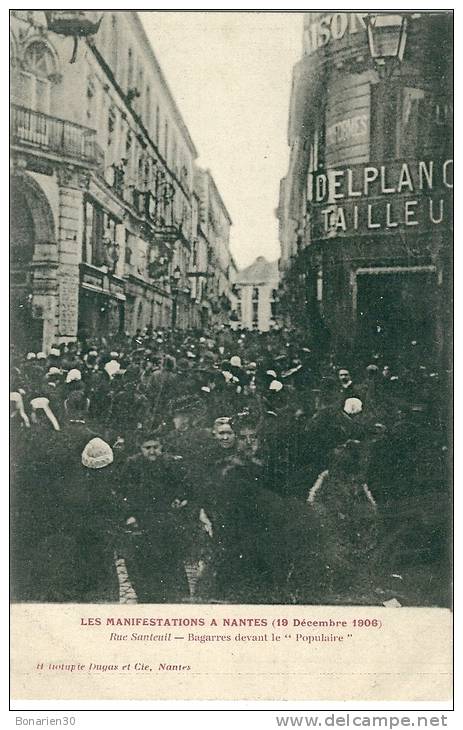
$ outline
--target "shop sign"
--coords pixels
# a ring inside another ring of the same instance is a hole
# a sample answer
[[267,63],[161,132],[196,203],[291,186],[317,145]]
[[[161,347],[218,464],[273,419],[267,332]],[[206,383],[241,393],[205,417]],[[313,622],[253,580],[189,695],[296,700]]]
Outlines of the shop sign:
[[78,275],[62,273],[59,282],[59,332],[60,336],[74,337],[77,333],[78,321],[78,308],[79,280]]
[[96,288],[103,289],[103,273],[99,274],[91,273],[87,272],[83,272],[82,277],[82,283],[87,284],[91,286]]
[[326,128],[326,140],[327,146],[338,146],[355,143],[358,144],[363,141],[367,141],[369,132],[369,116],[366,114],[360,114],[346,119],[340,120]]
[[125,299],[124,286],[124,285],[119,283],[112,280],[113,281],[110,281],[109,287],[110,293],[116,296],[121,299]]
[[340,40],[346,35],[357,33],[360,31],[366,32],[365,18],[368,13],[342,13],[338,12],[324,15],[306,28],[304,35],[304,54],[309,55],[331,42]]
[[453,160],[442,161],[395,162],[382,166],[360,165],[342,169],[336,169],[314,176],[310,208],[314,237],[332,237],[340,235],[362,234],[389,231],[404,227],[415,230],[425,226],[436,226],[450,222],[452,210],[453,170]]

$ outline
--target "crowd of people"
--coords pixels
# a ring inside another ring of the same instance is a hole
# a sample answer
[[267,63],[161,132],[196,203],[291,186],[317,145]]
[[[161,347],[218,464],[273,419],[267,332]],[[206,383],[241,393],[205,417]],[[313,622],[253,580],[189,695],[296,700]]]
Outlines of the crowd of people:
[[328,603],[333,602],[383,603],[388,597],[390,575],[403,582],[404,575],[425,570],[431,579],[448,565],[449,504],[446,381],[414,341],[398,362],[388,362],[380,351],[362,361],[354,352],[318,352],[301,333],[282,328],[266,333],[234,331],[226,327],[206,331],[150,330],[109,342],[105,339],[56,345],[47,352],[11,353],[12,517],[12,600],[51,602],[112,602],[120,600],[116,561],[122,558],[138,602]]

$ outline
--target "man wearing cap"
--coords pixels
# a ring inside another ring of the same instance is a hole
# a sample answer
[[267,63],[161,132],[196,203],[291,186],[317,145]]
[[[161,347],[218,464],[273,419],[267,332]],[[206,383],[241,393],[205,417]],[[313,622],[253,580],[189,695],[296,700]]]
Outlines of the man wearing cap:
[[88,416],[90,404],[90,400],[83,390],[77,390],[70,393],[64,401],[64,409],[63,430],[64,436],[68,444],[68,448],[72,451],[80,455],[88,442],[98,435],[89,427],[88,420]]
[[164,415],[167,405],[170,400],[178,395],[182,388],[182,383],[177,370],[175,358],[170,355],[165,355],[160,368],[154,370],[145,380],[147,395],[152,407],[154,413],[160,415]]
[[217,589],[219,597],[234,601],[248,599],[258,593],[259,584],[265,581],[264,568],[259,556],[258,545],[262,529],[261,517],[259,510],[259,496],[265,483],[265,477],[261,462],[258,458],[259,442],[257,420],[251,415],[242,415],[233,420],[232,427],[236,435],[236,453],[228,462],[222,472],[222,477],[215,487],[211,512],[212,527],[218,547],[217,564]]
[[347,398],[359,398],[363,402],[365,399],[365,387],[354,384],[349,370],[345,368],[338,369],[338,385],[337,389],[338,401],[344,403]]
[[133,535],[125,552],[127,570],[139,602],[157,603],[179,600],[189,595],[184,565],[186,554],[187,533],[192,505],[183,480],[183,476],[176,461],[164,457],[162,444],[158,433],[139,433],[139,453],[128,459],[120,480],[120,493],[123,517],[128,531]]
[[206,414],[206,407],[199,395],[191,394],[174,399],[168,404],[173,426],[164,439],[165,450],[169,455],[181,457],[185,470],[190,471],[199,461],[198,456],[203,448],[207,449],[211,441],[211,434],[199,424]]

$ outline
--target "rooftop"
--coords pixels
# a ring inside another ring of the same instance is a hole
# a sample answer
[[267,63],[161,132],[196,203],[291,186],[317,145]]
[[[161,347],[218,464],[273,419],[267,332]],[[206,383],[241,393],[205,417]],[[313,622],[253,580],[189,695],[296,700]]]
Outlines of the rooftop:
[[279,275],[278,264],[278,260],[268,262],[264,256],[259,256],[253,263],[244,269],[238,272],[236,282],[238,284],[262,284],[269,283],[273,281],[278,281]]

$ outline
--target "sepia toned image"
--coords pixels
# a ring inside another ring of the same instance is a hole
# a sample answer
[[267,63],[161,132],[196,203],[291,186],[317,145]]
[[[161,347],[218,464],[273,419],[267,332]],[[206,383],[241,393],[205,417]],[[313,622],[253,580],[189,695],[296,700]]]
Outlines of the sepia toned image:
[[[212,606],[355,607],[448,609],[451,605],[452,497],[451,475],[453,188],[453,12],[261,12],[14,10],[10,11],[10,270],[11,600],[33,618],[36,604],[143,604],[177,606],[183,617]],[[379,613],[365,614],[368,627],[380,627]],[[451,646],[447,625],[443,647]]]

